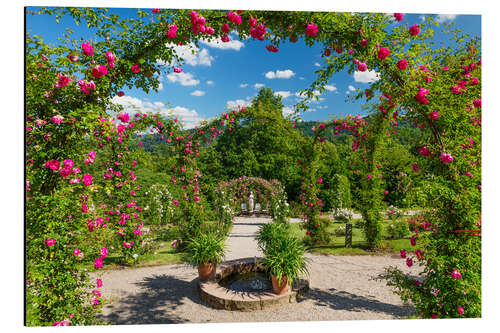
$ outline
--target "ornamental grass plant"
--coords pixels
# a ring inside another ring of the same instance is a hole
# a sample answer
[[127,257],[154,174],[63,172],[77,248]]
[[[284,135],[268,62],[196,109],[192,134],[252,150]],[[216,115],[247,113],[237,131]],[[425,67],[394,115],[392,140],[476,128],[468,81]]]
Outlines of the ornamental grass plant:
[[259,246],[264,254],[262,262],[271,274],[275,276],[279,283],[285,276],[291,284],[301,274],[308,274],[307,263],[307,259],[305,256],[306,251],[300,240],[290,235],[289,229],[287,225],[275,223],[269,223],[261,228],[257,238]]
[[186,248],[187,249],[189,261],[196,267],[204,263],[210,263],[215,266],[223,260],[225,256],[226,248],[225,242],[225,238],[216,235],[212,233],[200,233],[190,240]]

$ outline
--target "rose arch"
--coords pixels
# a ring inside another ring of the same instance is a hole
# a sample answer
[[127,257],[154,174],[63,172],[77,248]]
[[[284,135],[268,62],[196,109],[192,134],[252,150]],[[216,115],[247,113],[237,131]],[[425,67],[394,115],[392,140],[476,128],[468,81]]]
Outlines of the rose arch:
[[[300,110],[307,110],[307,103],[325,88],[334,73],[345,69],[349,72],[378,71],[380,79],[354,97],[373,103],[369,119],[350,116],[321,123],[316,127],[314,139],[303,143],[304,159],[297,161],[303,171],[301,199],[311,244],[321,243],[324,227],[318,219],[322,204],[317,194],[323,180],[317,177],[318,148],[325,139],[325,130],[332,129],[335,135],[348,132],[355,136],[353,150],[359,152],[350,165],[361,180],[365,237],[374,249],[380,240],[380,205],[385,192],[377,166],[376,149],[392,138],[401,121],[408,121],[421,130],[414,161],[422,175],[422,192],[414,194],[425,209],[419,224],[415,227],[410,250],[400,254],[409,267],[416,263],[424,267],[421,277],[417,280],[396,269],[389,269],[384,277],[397,289],[403,299],[412,300],[422,317],[477,317],[481,315],[481,157],[481,68],[479,41],[463,39],[452,48],[432,49],[432,20],[410,27],[398,24],[390,31],[391,19],[384,14],[242,11],[139,10],[137,19],[124,20],[101,9],[62,8],[41,10],[39,14],[66,14],[97,28],[97,40],[83,42],[77,50],[71,42],[51,48],[35,36],[27,35],[26,72],[26,211],[27,301],[36,304],[30,324],[58,325],[95,323],[95,312],[100,306],[102,280],[88,282],[79,264],[90,257],[96,270],[100,270],[112,244],[129,262],[141,240],[143,221],[141,203],[134,199],[137,163],[131,145],[143,145],[138,133],[149,131],[158,135],[169,148],[172,164],[166,172],[182,194],[172,202],[182,213],[181,227],[186,238],[201,231],[208,204],[200,191],[201,176],[197,166],[200,146],[209,144],[245,116],[245,108],[227,110],[210,122],[201,124],[192,132],[183,131],[177,119],[138,112],[131,116],[112,103],[112,98],[123,96],[122,87],[127,86],[145,90],[158,89],[162,64],[182,61],[171,46],[219,38],[227,43],[230,31],[237,31],[239,38],[265,41],[265,48],[279,56],[279,44],[302,38],[308,46],[322,45],[325,64],[310,87],[303,91],[304,100],[297,105],[297,112],[285,126],[292,132]],[[110,25],[120,27],[120,31],[110,31]],[[393,15],[399,23],[404,14]],[[183,68],[176,66],[172,70],[179,74]],[[94,289],[91,295],[81,291]]]
[[[230,210],[235,216],[243,213],[262,212],[266,213],[272,217],[274,221],[284,221],[288,214],[288,206],[286,193],[283,187],[279,181],[275,179],[268,181],[264,179],[256,177],[250,177],[245,176],[228,181],[220,182],[215,189],[216,196],[223,205],[218,208]],[[251,208],[249,202],[251,198],[255,206]]]

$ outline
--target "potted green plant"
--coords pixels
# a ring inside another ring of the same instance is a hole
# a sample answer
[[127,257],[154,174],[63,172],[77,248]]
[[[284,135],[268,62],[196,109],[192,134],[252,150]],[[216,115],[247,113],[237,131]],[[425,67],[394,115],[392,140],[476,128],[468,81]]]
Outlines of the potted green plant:
[[262,261],[265,267],[270,271],[273,288],[273,291],[277,294],[282,294],[287,293],[292,282],[302,273],[308,274],[307,265],[307,258],[305,258],[305,249],[300,241],[297,238],[279,233],[274,237],[273,237],[265,244],[264,257]]
[[266,250],[266,244],[272,243],[274,239],[281,237],[285,237],[285,236],[289,235],[289,223],[272,222],[264,224],[260,227],[256,237],[256,239],[259,249],[264,253]]
[[199,279],[204,282],[214,276],[217,264],[221,262],[225,255],[226,248],[225,243],[225,239],[212,233],[200,233],[188,242],[187,249],[190,260],[194,267],[198,267]]

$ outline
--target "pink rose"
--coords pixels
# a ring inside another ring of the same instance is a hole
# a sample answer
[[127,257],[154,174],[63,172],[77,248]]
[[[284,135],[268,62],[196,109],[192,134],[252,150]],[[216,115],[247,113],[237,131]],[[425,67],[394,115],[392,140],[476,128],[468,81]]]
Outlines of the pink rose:
[[386,48],[384,47],[380,47],[380,49],[378,51],[377,55],[379,59],[383,60],[389,56],[390,55],[390,51]]
[[83,183],[87,186],[90,186],[92,183],[92,175],[88,174],[85,174],[82,179]]
[[407,266],[410,267],[413,265],[413,261],[412,258],[407,258],[406,261]]
[[440,113],[436,110],[433,111],[429,113],[429,118],[432,120],[434,120],[438,118],[439,114]]
[[426,97],[426,95],[430,92],[426,89],[422,88],[420,88],[415,98],[420,104],[424,104],[424,105],[428,103],[429,101]]
[[364,62],[358,62],[358,70],[362,72],[365,72],[367,69],[367,64]]
[[404,14],[402,13],[394,13],[394,16],[396,20],[397,21],[399,22],[403,20]]
[[134,64],[131,68],[131,71],[136,74],[140,73],[141,70],[138,63]]
[[93,54],[93,47],[90,43],[86,42],[87,43],[82,43],[81,46],[84,54],[92,56]]
[[457,307],[457,312],[461,315],[465,314],[464,313],[464,308],[462,307]]
[[47,239],[46,242],[47,246],[51,247],[52,246],[55,244],[55,240],[53,239]]
[[307,36],[313,37],[317,35],[318,31],[317,25],[313,23],[307,24],[305,32]]
[[440,159],[441,157],[442,162],[445,163],[450,163],[452,162],[454,158],[452,157],[450,153],[442,153]]
[[129,122],[130,118],[129,114],[125,112],[121,112],[123,113],[119,113],[117,117],[120,120],[124,123],[125,123]]
[[181,73],[182,72],[182,68],[178,67],[174,67],[173,70],[175,73]]
[[58,78],[58,82],[55,87],[58,88],[64,87],[64,86],[68,85],[70,80],[69,79],[67,76],[61,75],[59,73]]
[[77,62],[79,60],[79,56],[76,54],[70,54],[69,53],[68,58],[71,62]]
[[101,248],[100,253],[102,259],[106,258],[107,254],[108,256],[109,250],[108,252],[107,248],[103,247],[105,248]]
[[428,148],[427,148],[426,145],[423,146],[417,149],[417,153],[418,152],[423,156],[427,157],[430,156],[430,152]]
[[52,117],[52,121],[56,124],[59,124],[63,122],[64,118],[64,117],[60,115],[57,115]]
[[101,257],[97,257],[99,258],[96,258],[94,263],[94,267],[97,269],[101,268],[103,265],[103,259]]
[[456,279],[458,279],[462,278],[462,276],[460,272],[458,270],[454,269],[453,270],[451,274],[452,277]]
[[403,59],[399,60],[399,61],[397,65],[398,69],[403,70],[407,68],[408,66],[408,61],[406,59]]
[[45,163],[45,167],[50,169],[53,170],[58,170],[60,167],[60,162],[56,160],[51,160]]
[[420,29],[418,25],[419,24],[415,24],[409,28],[409,31],[410,35],[415,36],[419,34],[420,33]]
[[103,285],[102,279],[98,278],[96,281],[96,286],[97,288],[101,288]]

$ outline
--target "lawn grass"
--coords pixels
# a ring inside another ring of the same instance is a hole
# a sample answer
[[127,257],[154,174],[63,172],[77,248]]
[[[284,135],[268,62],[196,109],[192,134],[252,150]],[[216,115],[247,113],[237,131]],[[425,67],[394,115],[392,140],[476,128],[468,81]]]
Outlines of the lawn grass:
[[[355,223],[361,220],[355,219],[352,222],[353,226],[352,233],[352,248],[345,248],[345,236],[339,236],[333,235],[333,244],[328,246],[312,246],[308,247],[308,252],[316,254],[347,255],[380,255],[394,253],[399,253],[400,249],[408,248],[409,244],[409,237],[398,239],[383,239],[378,249],[372,250],[368,249],[367,242],[364,240],[363,229],[354,227]],[[302,229],[302,223],[291,223],[291,234],[301,240],[305,235],[305,230]],[[340,226],[345,224],[338,222],[332,222],[327,230],[332,232]],[[391,220],[384,220],[383,222],[384,228]]]
[[[140,255],[137,262],[133,265],[125,265],[120,262],[121,257],[118,255],[109,254],[103,261],[103,267],[99,270],[113,270],[127,268],[134,268],[156,266],[187,263],[187,252],[179,252],[174,248],[171,247],[170,243],[161,241],[163,242],[158,242],[159,248],[151,253]],[[94,267],[94,262],[84,262],[83,267],[90,271],[97,271]]]

